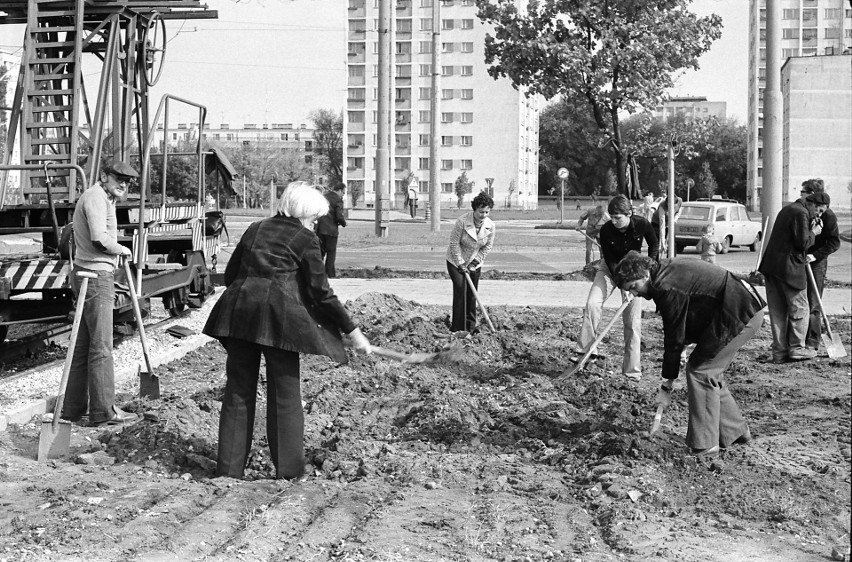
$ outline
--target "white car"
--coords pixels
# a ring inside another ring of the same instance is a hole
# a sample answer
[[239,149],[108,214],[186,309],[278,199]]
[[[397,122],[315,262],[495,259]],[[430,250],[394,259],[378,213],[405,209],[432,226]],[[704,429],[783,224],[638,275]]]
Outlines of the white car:
[[701,199],[683,203],[675,231],[675,248],[677,253],[681,253],[686,246],[695,246],[702,236],[704,226],[712,223],[715,227],[715,236],[722,242],[723,248],[722,253],[726,253],[731,246],[747,246],[751,251],[755,251],[762,238],[762,226],[760,222],[751,220],[744,205],[740,204],[735,200],[713,198],[715,199]]

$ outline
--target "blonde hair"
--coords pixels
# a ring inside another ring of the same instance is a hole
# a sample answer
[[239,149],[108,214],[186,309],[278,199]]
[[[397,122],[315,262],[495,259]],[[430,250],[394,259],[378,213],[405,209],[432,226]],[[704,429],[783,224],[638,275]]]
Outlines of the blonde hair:
[[278,201],[277,208],[277,213],[302,220],[311,217],[318,217],[327,214],[329,209],[329,202],[317,187],[305,181],[296,181],[288,184]]

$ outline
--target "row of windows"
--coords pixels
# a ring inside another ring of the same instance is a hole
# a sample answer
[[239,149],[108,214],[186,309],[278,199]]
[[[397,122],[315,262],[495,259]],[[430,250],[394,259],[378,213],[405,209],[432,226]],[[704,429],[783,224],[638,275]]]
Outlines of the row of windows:
[[[441,89],[441,100],[447,100],[454,99],[473,100],[473,89]],[[347,100],[351,102],[361,102],[365,101],[365,88],[349,88]],[[397,88],[395,91],[395,97],[396,101],[410,101],[410,89],[404,88]],[[420,88],[419,93],[421,100],[431,99],[431,88]],[[378,100],[378,88],[373,88],[373,95],[372,99]],[[282,140],[288,140],[282,136]]]
[[[824,8],[824,19],[840,19],[844,14],[846,18],[852,18],[852,9],[848,9],[844,10],[840,8]],[[802,21],[816,21],[818,16],[818,8],[803,8],[801,11]],[[787,20],[799,20],[800,11],[797,7],[793,9],[784,9],[782,13],[782,19]]]
[[[472,146],[473,142],[473,136],[441,136],[441,146]],[[357,148],[363,145],[363,135],[348,135],[348,146],[351,148]],[[407,139],[409,135],[396,135],[396,147],[408,147]],[[429,146],[430,134],[420,134],[418,140],[420,146]],[[372,134],[372,146],[377,146],[377,134]],[[307,148],[310,141],[306,141]],[[420,167],[428,167],[428,165]]]
[[[473,76],[473,65],[442,65],[441,70],[442,77],[455,76]],[[353,78],[360,78],[364,77],[364,65],[349,65],[349,76]],[[411,78],[411,69],[410,65],[396,65],[396,76],[403,78]],[[432,65],[428,64],[420,65],[420,76],[427,76],[431,75]],[[372,77],[378,77],[379,73],[379,65],[372,65]]]
[[[291,141],[289,133],[283,133],[276,138],[276,134],[251,134],[251,141]],[[241,136],[236,133],[228,133],[224,134],[216,133],[209,134],[204,132],[201,137],[207,139],[209,135],[214,140],[237,141],[245,138],[245,134]],[[313,141],[307,140],[303,142],[305,150],[312,150]],[[190,133],[182,133],[181,138],[186,139],[190,138]],[[293,141],[300,141],[299,134],[295,132]],[[178,140],[178,133],[172,133],[173,140]]]
[[[468,6],[475,6],[475,0],[441,0],[441,6],[447,7],[455,5]],[[365,8],[366,4],[365,0],[350,0],[349,5],[349,10],[356,10]],[[396,5],[397,9],[404,9],[411,8],[413,3],[409,0],[397,0]],[[433,7],[433,0],[419,0],[419,7]],[[373,7],[377,9],[380,7],[380,0],[373,0]]]
[[[441,159],[441,171],[457,169],[468,171],[473,169],[473,165],[472,160],[468,159],[457,160],[445,159]],[[360,170],[364,169],[365,157],[347,157],[347,168],[349,171]],[[394,166],[396,170],[405,170],[410,169],[410,158],[402,157],[394,158]],[[429,169],[429,158],[420,158],[418,163],[419,167],[418,169],[425,170]],[[372,160],[374,170],[376,166],[376,159],[374,156]]]
[[[472,30],[474,27],[474,19],[441,19],[441,31],[451,31],[456,29],[467,30]],[[396,33],[408,34],[412,32],[412,21],[407,19],[396,19]],[[367,33],[366,20],[349,20],[350,31],[354,33]],[[427,32],[433,31],[433,22],[432,18],[419,18],[419,30]],[[370,31],[372,32],[377,31],[380,27],[379,19],[373,19],[373,27]]]
[[[449,123],[458,122],[467,124],[473,122],[473,112],[441,112],[441,123]],[[364,111],[347,111],[347,120],[349,123],[360,124],[364,124]],[[427,123],[431,122],[431,111],[422,109],[419,113],[419,123]],[[407,112],[397,112],[396,118],[397,124],[408,123]],[[378,111],[373,111],[373,123],[378,123]]]

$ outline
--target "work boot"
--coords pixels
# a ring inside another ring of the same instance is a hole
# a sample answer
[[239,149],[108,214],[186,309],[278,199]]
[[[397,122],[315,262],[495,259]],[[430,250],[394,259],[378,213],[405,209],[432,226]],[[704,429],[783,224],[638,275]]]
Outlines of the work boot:
[[805,348],[790,349],[788,356],[790,360],[797,361],[801,361],[816,358],[817,354],[816,350]]

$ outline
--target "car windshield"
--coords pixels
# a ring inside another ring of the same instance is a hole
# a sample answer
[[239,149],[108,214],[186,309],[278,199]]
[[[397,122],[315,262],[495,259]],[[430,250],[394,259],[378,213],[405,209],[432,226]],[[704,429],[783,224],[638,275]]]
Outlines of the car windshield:
[[681,213],[681,219],[705,220],[705,221],[710,219],[711,207],[695,206],[685,204],[682,208]]

